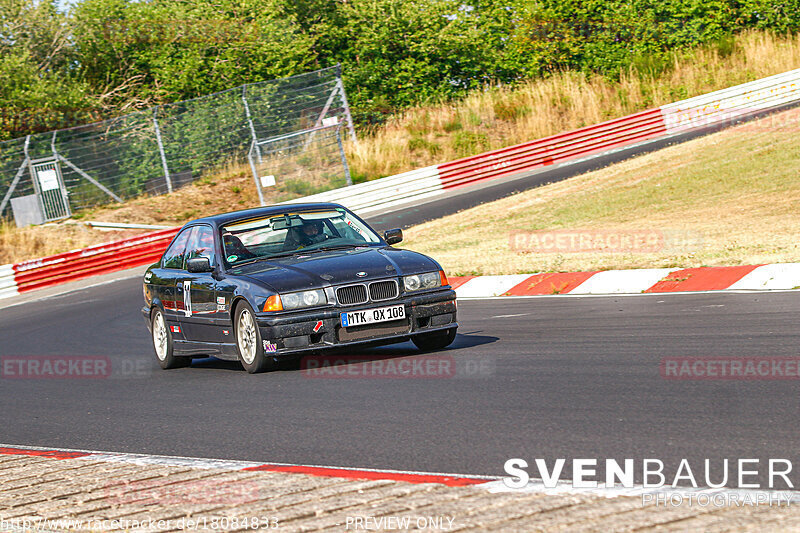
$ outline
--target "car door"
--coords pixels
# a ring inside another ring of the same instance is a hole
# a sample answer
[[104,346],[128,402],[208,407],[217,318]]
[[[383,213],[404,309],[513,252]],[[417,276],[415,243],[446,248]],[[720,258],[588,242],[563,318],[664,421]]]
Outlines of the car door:
[[192,273],[185,270],[187,261],[194,258],[201,257],[207,258],[212,268],[216,266],[215,239],[212,227],[208,225],[199,225],[194,227],[192,232],[188,239],[184,263],[184,270],[177,290],[183,301],[183,313],[179,318],[186,341],[222,343],[222,331],[218,324],[218,304],[216,300],[216,282],[212,272]]
[[163,256],[161,266],[157,273],[158,287],[156,296],[161,300],[167,325],[176,340],[182,340],[183,336],[181,331],[179,318],[183,313],[183,297],[177,293],[177,286],[184,278],[185,272],[183,271],[185,260],[186,245],[193,228],[186,228],[175,238]]

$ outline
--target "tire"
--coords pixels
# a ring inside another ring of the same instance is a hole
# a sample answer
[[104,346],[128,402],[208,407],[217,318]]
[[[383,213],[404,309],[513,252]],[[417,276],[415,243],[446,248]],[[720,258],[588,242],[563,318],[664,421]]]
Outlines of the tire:
[[440,350],[450,345],[455,340],[457,329],[453,328],[445,331],[418,335],[411,339],[414,344],[421,350],[425,351]]
[[255,320],[255,315],[250,305],[245,302],[236,307],[234,326],[236,338],[236,344],[240,362],[247,372],[253,374],[272,370],[277,367],[277,361],[275,357],[264,353],[260,332]]
[[154,349],[157,360],[162,369],[171,369],[189,366],[192,358],[186,357],[175,356],[172,335],[166,325],[163,313],[160,308],[155,308],[151,314],[151,335]]

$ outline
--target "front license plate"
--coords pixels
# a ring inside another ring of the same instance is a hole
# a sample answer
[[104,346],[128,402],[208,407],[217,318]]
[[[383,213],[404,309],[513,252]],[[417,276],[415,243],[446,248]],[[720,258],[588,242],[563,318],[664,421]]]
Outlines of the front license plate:
[[344,327],[356,326],[374,323],[397,320],[405,318],[405,313],[404,304],[381,308],[349,312],[340,314],[341,320],[341,325]]

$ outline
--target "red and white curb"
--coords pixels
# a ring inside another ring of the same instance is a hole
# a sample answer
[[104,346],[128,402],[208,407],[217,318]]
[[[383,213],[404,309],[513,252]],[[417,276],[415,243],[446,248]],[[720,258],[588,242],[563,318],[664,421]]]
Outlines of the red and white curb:
[[479,298],[505,296],[584,295],[600,295],[713,291],[757,291],[800,289],[800,263],[782,263],[776,264],[723,267],[706,267],[679,269],[637,269],[588,272],[548,273],[513,275],[449,277],[450,284],[454,287],[459,298]]
[[761,490],[724,488],[645,487],[639,484],[629,487],[607,486],[599,482],[597,487],[574,487],[569,481],[558,481],[555,486],[546,486],[542,480],[532,479],[523,488],[509,488],[502,477],[492,476],[361,468],[351,468],[283,463],[265,463],[246,461],[95,451],[78,449],[48,448],[0,444],[0,455],[11,456],[16,455],[47,458],[58,460],[85,460],[146,466],[170,466],[212,470],[238,471],[247,472],[262,471],[357,480],[374,480],[393,481],[418,484],[437,484],[453,487],[471,486],[494,493],[542,493],[550,495],[592,495],[610,498],[623,496],[642,497],[659,495],[663,498],[697,499],[701,495],[711,498],[721,496],[727,501],[748,502],[752,504],[775,502],[787,504],[800,502],[800,491],[790,490]]
[[330,477],[359,480],[385,480],[412,483],[435,483],[453,487],[484,484],[499,478],[491,476],[480,476],[440,473],[359,468],[349,468],[281,463],[264,463],[248,461],[214,459],[96,451],[76,449],[48,448],[0,444],[0,455],[18,455],[50,458],[60,460],[70,459],[142,465],[176,466],[203,469],[216,469],[232,471],[263,471],[302,474],[320,477]]

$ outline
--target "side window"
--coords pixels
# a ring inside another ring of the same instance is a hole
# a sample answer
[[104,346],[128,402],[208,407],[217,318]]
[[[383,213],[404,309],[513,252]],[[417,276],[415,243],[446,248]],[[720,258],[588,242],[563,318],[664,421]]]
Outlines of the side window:
[[163,268],[179,269],[183,269],[184,253],[189,235],[193,230],[193,228],[189,228],[180,233],[168,250],[165,253],[163,257]]
[[186,251],[186,259],[188,260],[193,258],[202,257],[208,258],[211,265],[214,266],[214,236],[211,227],[207,226],[196,226],[190,237]]

